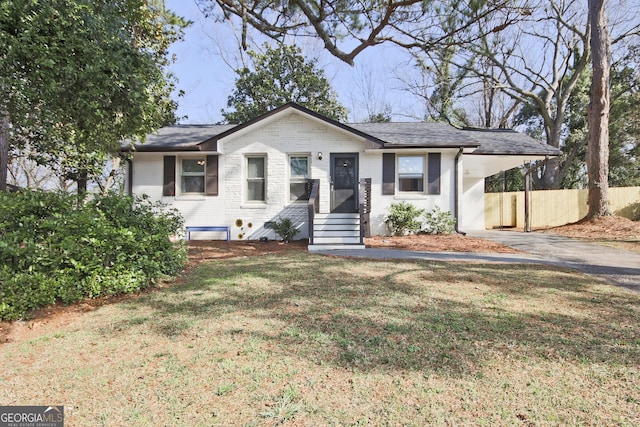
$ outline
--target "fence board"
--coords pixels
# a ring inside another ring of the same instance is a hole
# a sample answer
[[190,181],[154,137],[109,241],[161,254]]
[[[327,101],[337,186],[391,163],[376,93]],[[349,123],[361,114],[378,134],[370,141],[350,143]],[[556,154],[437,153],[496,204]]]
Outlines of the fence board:
[[[547,228],[576,222],[585,217],[588,211],[588,190],[540,190],[531,192],[531,228]],[[507,192],[503,193],[485,193],[485,225],[486,229],[505,227],[513,227],[524,228],[525,224],[524,192]],[[640,187],[618,187],[609,189],[609,204],[613,214],[635,220],[640,220]]]

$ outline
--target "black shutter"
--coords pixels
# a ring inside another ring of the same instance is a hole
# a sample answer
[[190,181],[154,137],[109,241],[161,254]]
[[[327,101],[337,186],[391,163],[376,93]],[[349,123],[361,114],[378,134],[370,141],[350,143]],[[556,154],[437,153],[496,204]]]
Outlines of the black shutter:
[[175,196],[175,179],[176,167],[176,156],[164,156],[163,182],[163,196]]
[[428,153],[428,194],[439,195],[441,191],[440,185],[441,165],[441,153]]
[[391,195],[395,194],[395,153],[383,153],[382,158],[382,195]]
[[206,171],[205,175],[206,195],[213,196],[218,196],[218,180],[219,172],[218,155],[206,155]]

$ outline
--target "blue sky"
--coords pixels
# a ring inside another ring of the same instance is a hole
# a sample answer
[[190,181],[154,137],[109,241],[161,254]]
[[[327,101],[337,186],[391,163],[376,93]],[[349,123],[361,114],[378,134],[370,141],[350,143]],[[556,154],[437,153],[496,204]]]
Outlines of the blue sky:
[[[220,111],[226,107],[226,100],[234,88],[235,76],[233,69],[238,66],[238,48],[234,32],[229,23],[217,23],[203,17],[193,0],[166,0],[166,8],[194,22],[186,31],[185,40],[174,45],[170,51],[176,56],[176,62],[169,67],[179,80],[178,87],[186,94],[178,99],[179,107],[177,113],[179,117],[188,116],[179,123],[214,123],[223,119]],[[409,95],[401,89],[402,84],[398,79],[398,70],[405,60],[392,48],[382,46],[369,49],[356,58],[356,65],[352,67],[339,61],[325,52],[314,41],[310,41],[301,49],[312,56],[318,58],[318,67],[324,70],[325,74],[338,94],[339,101],[349,110],[349,121],[354,122],[366,120],[369,111],[380,112],[386,103],[391,107],[394,121],[409,121],[413,110],[417,109],[415,100],[411,100]]]

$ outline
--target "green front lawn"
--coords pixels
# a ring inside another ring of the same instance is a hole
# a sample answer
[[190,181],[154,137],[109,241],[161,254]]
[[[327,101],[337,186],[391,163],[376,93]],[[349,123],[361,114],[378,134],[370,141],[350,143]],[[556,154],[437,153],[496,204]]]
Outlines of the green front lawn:
[[27,342],[6,343],[0,346],[2,405],[67,405],[67,426],[103,425],[107,426],[316,425],[638,425],[640,421],[640,295],[602,284],[593,278],[570,271],[547,267],[425,262],[353,260],[298,253],[271,256],[237,258],[200,265],[179,284],[83,314],[64,327]]

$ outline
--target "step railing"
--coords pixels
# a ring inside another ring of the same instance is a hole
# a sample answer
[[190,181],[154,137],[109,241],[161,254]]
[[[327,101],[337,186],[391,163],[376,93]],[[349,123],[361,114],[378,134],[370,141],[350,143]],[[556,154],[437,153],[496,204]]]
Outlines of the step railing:
[[371,201],[371,178],[364,178],[359,181],[359,203],[360,225],[360,244],[364,244],[364,237],[370,237],[370,223]]
[[314,179],[310,180],[311,184],[311,189],[309,197],[308,206],[308,221],[309,245],[314,245],[314,228],[315,214],[319,213],[320,199],[320,179]]

